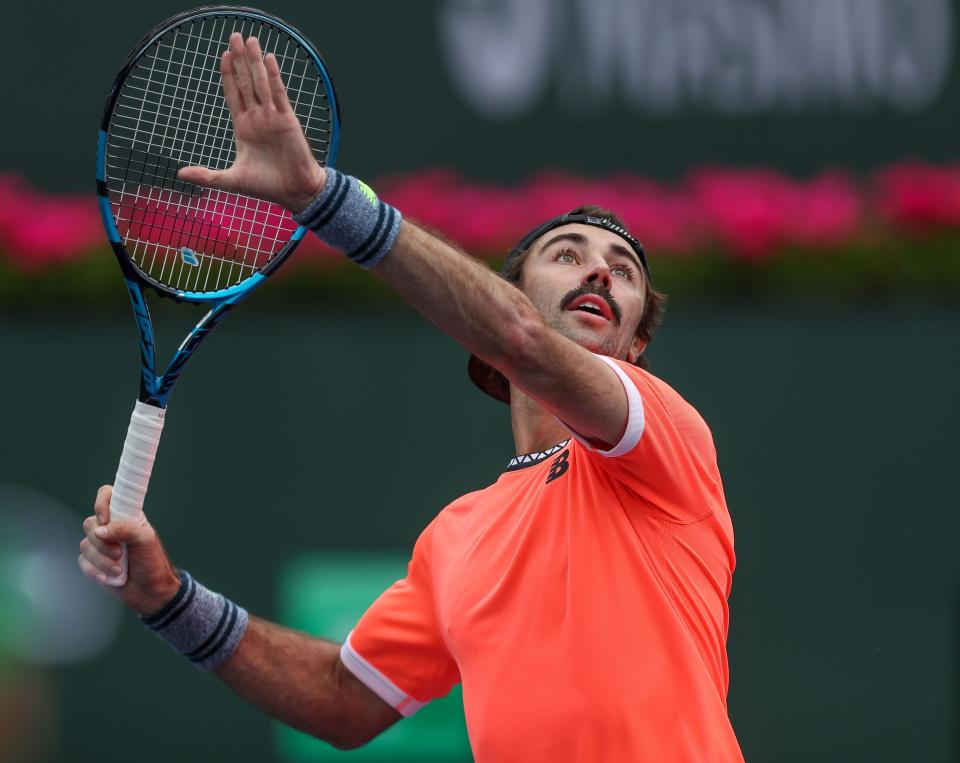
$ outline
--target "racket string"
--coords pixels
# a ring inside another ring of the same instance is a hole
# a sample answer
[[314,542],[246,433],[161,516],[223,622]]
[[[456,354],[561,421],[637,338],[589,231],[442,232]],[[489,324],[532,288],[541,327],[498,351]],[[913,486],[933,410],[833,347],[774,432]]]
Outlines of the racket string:
[[[203,107],[201,111],[205,111],[208,104],[210,105],[210,115],[212,118],[216,105],[215,99],[216,93],[213,74],[211,72],[203,83]],[[217,123],[211,118],[207,124],[203,139],[203,146],[206,146],[211,137],[211,131],[218,128],[222,134],[228,125],[217,124],[223,122],[224,116],[221,112],[217,117]],[[212,45],[212,41],[216,36],[215,32],[216,28],[216,21],[214,25],[213,33],[208,36],[205,55],[208,55]],[[212,270],[213,264],[213,259],[207,259],[207,274]],[[198,283],[201,267],[198,265],[204,261],[201,258],[196,269],[196,280]],[[208,214],[209,210],[209,198],[204,207],[204,214]],[[196,56],[195,54],[191,68],[191,75],[193,72],[193,68],[196,63]],[[184,258],[181,257],[181,277],[183,274],[184,265],[183,262]],[[184,146],[181,146],[180,159],[182,160]],[[177,279],[177,288],[180,289],[180,278]],[[199,212],[199,203],[196,210],[195,217]],[[213,144],[217,143],[214,136]],[[224,19],[224,30],[226,26],[226,22]],[[209,102],[212,96],[214,102]],[[221,269],[222,267],[222,258],[216,258],[221,260]],[[191,223],[191,232],[194,227]],[[186,102],[186,97],[184,97],[184,105]],[[214,71],[210,67],[209,71]],[[193,150],[191,149],[191,159]],[[201,68],[201,75],[203,71]]]
[[168,31],[140,57],[124,83],[112,114],[107,154],[107,178],[115,219],[134,262],[153,278],[177,290],[203,291],[223,289],[243,280],[261,268],[284,246],[297,226],[283,208],[245,195],[200,188],[175,179],[179,168],[195,164],[223,170],[235,160],[235,135],[222,89],[217,50],[223,48],[233,30],[248,36],[257,30],[263,51],[275,54],[292,104],[317,160],[324,162],[330,145],[331,123],[329,97],[319,72],[299,44],[284,31],[269,24],[223,16],[193,21]]
[[[251,210],[249,203],[255,200],[237,195],[224,196],[217,202],[220,206],[211,207],[208,201],[206,209],[199,209],[191,200],[179,201],[174,190],[164,197],[158,195],[151,198],[152,206],[142,205],[143,194],[121,191],[116,196],[118,228],[128,233],[128,238],[135,239],[137,231],[148,234],[140,239],[145,245],[152,241],[160,245],[164,244],[163,238],[178,234],[172,223],[182,220],[202,227],[180,231],[181,243],[198,254],[209,248],[225,247],[225,241],[213,234],[221,230],[248,234],[247,244],[235,239],[232,243],[238,249],[247,250],[248,254],[259,255],[278,238],[275,231],[290,234],[297,228],[280,207],[272,207],[261,211],[260,219],[240,214]],[[131,197],[129,202],[124,201],[127,196]],[[257,261],[257,267],[264,261]]]
[[[260,210],[261,204],[261,200],[256,200],[254,204],[254,217]],[[252,36],[254,23],[251,23],[251,27],[249,31],[243,34],[244,38]],[[263,25],[261,22],[258,38],[263,38]],[[228,280],[232,278],[233,274],[233,267],[231,264],[229,271]],[[245,202],[244,207],[245,212],[249,211],[249,202]],[[251,238],[249,232],[247,235],[247,244],[249,245]],[[243,261],[244,266],[248,263],[246,255]],[[264,40],[265,44],[268,40]]]

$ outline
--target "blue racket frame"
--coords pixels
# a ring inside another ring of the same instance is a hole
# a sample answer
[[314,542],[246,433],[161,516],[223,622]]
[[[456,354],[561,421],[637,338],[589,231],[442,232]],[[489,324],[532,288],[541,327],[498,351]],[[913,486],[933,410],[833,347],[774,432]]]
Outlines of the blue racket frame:
[[[202,341],[233,307],[261,285],[292,253],[308,230],[300,225],[284,247],[258,272],[229,288],[208,292],[173,290],[156,281],[136,266],[127,253],[113,216],[106,179],[106,154],[111,116],[124,81],[142,54],[171,28],[187,21],[225,15],[265,22],[279,28],[299,43],[318,69],[329,97],[330,137],[325,165],[334,167],[340,139],[340,118],[337,94],[322,57],[304,35],[281,19],[257,9],[223,5],[198,8],[169,18],[149,32],[128,56],[114,82],[105,106],[98,137],[96,179],[99,212],[109,241],[123,273],[139,333],[141,357],[140,401],[164,409],[185,364]],[[159,296],[194,304],[209,305],[209,310],[186,337],[161,373],[157,373],[156,351],[152,321],[145,297],[145,289],[153,289]]]

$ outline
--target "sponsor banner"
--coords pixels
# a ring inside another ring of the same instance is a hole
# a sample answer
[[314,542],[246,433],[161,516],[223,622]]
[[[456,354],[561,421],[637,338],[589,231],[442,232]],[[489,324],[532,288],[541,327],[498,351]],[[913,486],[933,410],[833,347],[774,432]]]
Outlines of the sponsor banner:
[[[345,129],[339,166],[366,179],[438,166],[451,167],[470,179],[512,183],[546,167],[597,177],[622,170],[669,180],[698,165],[772,166],[802,177],[835,165],[863,172],[910,157],[936,163],[957,159],[956,126],[960,121],[960,84],[954,52],[959,0],[423,0],[415,3],[325,4],[289,0],[270,6],[313,39],[331,67],[340,97]],[[111,45],[83,45],[83,76],[76,86],[57,89],[56,99],[32,77],[13,78],[8,96],[29,119],[0,123],[0,170],[17,171],[45,188],[85,191],[90,185],[95,127],[107,88],[126,49],[165,14],[193,6],[194,0],[177,0],[163,10],[108,0],[90,15],[47,29],[50,50],[76,50],[80,40],[99,39],[101,28],[109,21]],[[29,36],[13,36],[8,42],[10,60],[32,60]],[[13,28],[30,26],[35,6],[13,7]]]

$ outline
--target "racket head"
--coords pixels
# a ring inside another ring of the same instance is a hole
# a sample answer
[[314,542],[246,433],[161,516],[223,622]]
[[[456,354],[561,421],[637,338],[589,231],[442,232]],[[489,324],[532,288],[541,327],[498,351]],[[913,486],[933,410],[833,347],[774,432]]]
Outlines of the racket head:
[[203,7],[175,15],[153,28],[128,54],[111,88],[101,120],[97,156],[97,190],[102,222],[126,278],[154,289],[159,295],[190,302],[231,302],[256,286],[290,255],[306,232],[282,207],[247,196],[203,188],[175,179],[182,166],[197,165],[226,170],[235,160],[234,131],[220,82],[220,57],[232,32],[257,36],[264,52],[276,55],[290,99],[318,163],[333,167],[339,146],[340,114],[335,88],[321,55],[303,34],[288,23],[259,9],[225,5]]

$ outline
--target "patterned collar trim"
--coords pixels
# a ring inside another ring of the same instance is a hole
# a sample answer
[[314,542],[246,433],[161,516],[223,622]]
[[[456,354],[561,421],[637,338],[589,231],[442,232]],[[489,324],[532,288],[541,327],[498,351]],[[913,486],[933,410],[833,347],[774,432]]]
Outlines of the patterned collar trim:
[[541,452],[517,455],[513,457],[509,462],[505,471],[507,472],[514,471],[538,464],[564,448],[569,444],[570,440],[568,439]]

